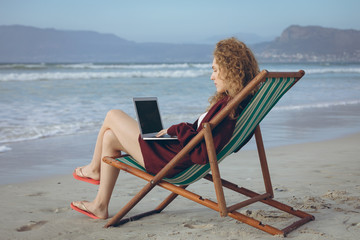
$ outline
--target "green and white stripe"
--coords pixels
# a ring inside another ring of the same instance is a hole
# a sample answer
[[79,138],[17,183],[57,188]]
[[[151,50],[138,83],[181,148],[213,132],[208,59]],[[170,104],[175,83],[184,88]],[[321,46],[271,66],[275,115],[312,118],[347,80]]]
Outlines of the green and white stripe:
[[[243,111],[239,117],[235,126],[234,132],[232,137],[228,143],[220,152],[217,157],[219,163],[226,157],[235,151],[240,146],[244,143],[244,142],[255,129],[256,127],[272,108],[295,82],[295,78],[267,78],[258,91],[252,100]],[[182,172],[171,178],[164,178],[164,180],[170,183],[178,185],[188,185],[204,177],[210,170],[210,163],[203,165],[195,164]],[[126,156],[128,157],[118,158],[117,160],[146,172],[145,168],[138,164],[131,156]]]

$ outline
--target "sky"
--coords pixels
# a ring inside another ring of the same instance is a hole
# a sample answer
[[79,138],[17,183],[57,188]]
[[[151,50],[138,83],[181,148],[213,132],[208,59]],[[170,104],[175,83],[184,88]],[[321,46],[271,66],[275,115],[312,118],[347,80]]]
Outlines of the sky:
[[111,33],[128,40],[139,42],[160,42],[179,43],[200,42],[215,36],[230,36],[240,33],[250,33],[265,37],[279,37],[283,30],[292,25],[307,26],[314,25],[331,28],[360,30],[360,1],[356,0],[241,0],[157,0],[26,0],[0,0],[0,25],[12,25],[16,24],[44,28],[53,28],[61,30],[88,30],[103,33]]

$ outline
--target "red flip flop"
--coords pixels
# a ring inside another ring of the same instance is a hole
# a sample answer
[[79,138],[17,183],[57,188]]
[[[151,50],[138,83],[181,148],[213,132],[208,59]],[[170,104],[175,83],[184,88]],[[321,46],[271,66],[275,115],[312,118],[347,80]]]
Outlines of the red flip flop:
[[80,167],[80,172],[83,176],[83,177],[76,174],[76,168],[73,173],[73,177],[78,180],[90,183],[95,185],[99,185],[100,184],[100,180],[95,180],[91,178],[85,177],[84,176],[82,173],[82,171]]
[[102,219],[96,216],[87,209],[83,203],[84,202],[80,202],[82,207],[86,210],[83,210],[76,206],[72,203],[71,203],[70,207],[74,210],[86,215],[94,219]]

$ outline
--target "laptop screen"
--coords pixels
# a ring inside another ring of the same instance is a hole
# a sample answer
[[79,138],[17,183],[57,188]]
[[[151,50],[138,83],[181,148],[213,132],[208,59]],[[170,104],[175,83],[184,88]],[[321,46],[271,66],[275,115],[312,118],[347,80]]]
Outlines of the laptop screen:
[[139,121],[141,126],[142,132],[142,134],[153,133],[158,132],[163,129],[162,125],[159,111],[156,99],[148,99],[150,100],[145,100],[135,101],[135,105],[137,110],[138,118]]

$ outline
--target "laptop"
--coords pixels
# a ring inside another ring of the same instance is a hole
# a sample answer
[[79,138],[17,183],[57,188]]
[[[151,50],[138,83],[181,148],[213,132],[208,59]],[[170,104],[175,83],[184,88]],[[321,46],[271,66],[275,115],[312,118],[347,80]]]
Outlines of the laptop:
[[133,98],[133,100],[135,107],[136,114],[140,130],[142,139],[145,140],[177,140],[176,136],[165,135],[160,137],[156,137],[156,135],[159,131],[163,129],[163,127],[159,109],[157,99],[156,97],[143,97],[139,98]]

